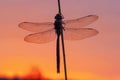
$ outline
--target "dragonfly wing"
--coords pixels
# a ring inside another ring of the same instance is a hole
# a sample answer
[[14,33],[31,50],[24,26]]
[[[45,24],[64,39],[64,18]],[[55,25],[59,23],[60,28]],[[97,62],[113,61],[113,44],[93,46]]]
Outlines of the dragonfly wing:
[[97,33],[98,35],[98,31],[92,28],[78,28],[80,29],[73,28],[75,29],[71,28],[67,28],[69,29],[65,29],[63,33],[64,34],[64,38],[67,40],[79,40],[91,37],[96,35]]
[[98,19],[98,16],[94,15],[89,15],[87,16],[75,19],[70,20],[66,20],[62,22],[65,24],[65,27],[70,28],[78,28],[86,26],[90,24]]
[[38,33],[31,34],[25,37],[24,40],[31,43],[38,43],[36,44],[46,43],[52,41],[56,38],[55,30],[53,29],[50,30],[42,32],[38,32]]
[[53,27],[54,29],[54,24],[51,22],[39,23],[27,22],[23,22],[18,25],[18,26],[23,29],[28,31],[35,32],[41,32],[52,29]]

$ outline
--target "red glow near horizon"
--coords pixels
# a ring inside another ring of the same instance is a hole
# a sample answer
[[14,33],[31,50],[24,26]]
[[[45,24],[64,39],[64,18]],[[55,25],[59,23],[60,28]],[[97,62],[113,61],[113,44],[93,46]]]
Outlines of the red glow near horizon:
[[52,79],[45,78],[40,71],[36,68],[32,68],[31,72],[30,73],[23,76],[17,75],[15,75],[11,77],[6,75],[1,75],[0,73],[0,80],[2,79],[7,80],[12,80],[10,79],[14,80],[12,79],[17,80],[27,80],[25,79],[30,80],[50,80]]
[[44,77],[38,68],[32,68],[30,72],[27,74],[23,76],[17,75],[17,74],[12,76],[2,75],[0,73],[0,80],[53,80],[45,77]]
[[0,80],[65,80],[63,79],[56,79],[48,78],[44,76],[43,75],[41,71],[38,69],[40,68],[34,67],[33,66],[29,73],[25,74],[26,75],[21,75],[15,74],[11,76],[9,76],[6,74],[1,74],[0,72]]

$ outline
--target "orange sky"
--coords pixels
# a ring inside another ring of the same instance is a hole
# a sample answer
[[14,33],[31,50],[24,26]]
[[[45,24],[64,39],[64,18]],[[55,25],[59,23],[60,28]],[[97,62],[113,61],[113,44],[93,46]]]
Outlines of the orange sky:
[[[116,0],[108,0],[110,1],[104,0],[97,1],[95,0],[61,0],[62,4],[62,9],[65,19],[79,18],[80,17],[92,14],[95,14],[99,16],[99,20],[86,27],[90,27],[98,30],[100,33],[96,36],[86,39],[78,41],[65,41],[65,43],[67,59],[68,77],[77,79],[90,80],[120,80],[120,57],[119,59],[120,53],[120,49],[119,51],[120,43],[120,39],[119,35],[120,25],[119,20],[120,22],[120,11],[119,7],[120,1]],[[54,21],[54,17],[57,12],[57,1],[55,0],[49,1],[51,0],[1,0],[0,3],[0,33],[1,31],[0,38],[0,74],[12,75],[16,74],[16,73],[21,75],[25,74],[29,71],[32,66],[36,66],[42,71],[45,76],[52,78],[63,78],[63,65],[61,65],[61,74],[58,76],[56,73],[56,58],[55,51],[56,43],[55,41],[49,42],[51,43],[41,44],[41,45],[24,42],[23,38],[28,34],[31,33],[18,28],[18,24],[23,21],[38,22]]]

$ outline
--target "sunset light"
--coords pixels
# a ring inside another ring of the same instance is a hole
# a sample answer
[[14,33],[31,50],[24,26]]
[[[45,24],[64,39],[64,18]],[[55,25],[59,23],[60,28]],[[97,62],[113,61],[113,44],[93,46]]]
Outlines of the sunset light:
[[[24,79],[31,80],[65,80],[63,58],[62,51],[61,36],[60,39],[60,74],[57,74],[59,66],[56,70],[56,54],[58,49],[56,49],[56,43],[57,37],[55,31],[54,25],[55,17],[58,12],[58,7],[57,0],[0,0],[0,80],[12,80],[10,79],[19,80],[26,80]],[[120,0],[60,0],[61,2],[62,15],[64,23],[62,23],[64,26],[63,32],[65,49],[68,80],[120,80],[120,36],[119,38],[120,30]],[[31,24],[33,23],[46,23],[46,21],[48,26],[45,24],[40,27],[34,27],[38,24]],[[24,25],[30,26],[32,27],[24,27]],[[44,31],[39,32],[42,28]],[[48,31],[45,31],[47,27]],[[26,22],[30,22],[29,24]],[[59,59],[58,62],[59,64]]]

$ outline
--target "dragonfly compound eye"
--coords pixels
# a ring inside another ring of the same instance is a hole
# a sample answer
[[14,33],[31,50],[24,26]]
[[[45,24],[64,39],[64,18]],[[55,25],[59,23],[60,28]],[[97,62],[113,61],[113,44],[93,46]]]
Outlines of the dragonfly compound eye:
[[63,18],[60,14],[56,14],[55,19],[63,19]]

